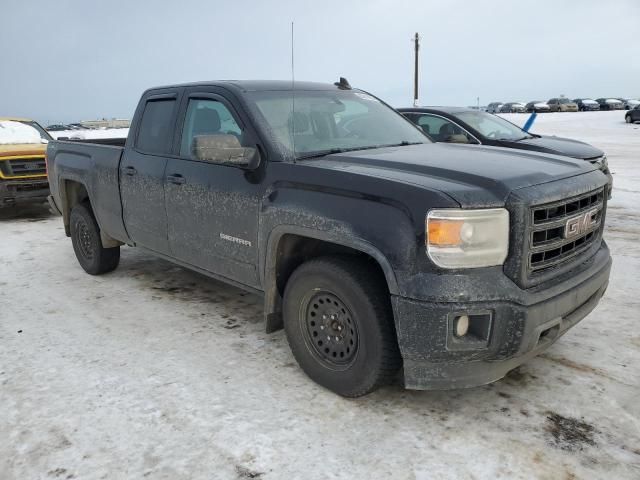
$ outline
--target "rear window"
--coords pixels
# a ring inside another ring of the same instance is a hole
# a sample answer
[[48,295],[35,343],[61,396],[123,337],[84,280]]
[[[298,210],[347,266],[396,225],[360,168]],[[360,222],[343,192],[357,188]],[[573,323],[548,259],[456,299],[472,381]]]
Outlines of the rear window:
[[169,153],[172,135],[171,124],[176,103],[176,99],[165,99],[161,100],[154,100],[147,102],[140,124],[136,145],[139,150],[149,153]]

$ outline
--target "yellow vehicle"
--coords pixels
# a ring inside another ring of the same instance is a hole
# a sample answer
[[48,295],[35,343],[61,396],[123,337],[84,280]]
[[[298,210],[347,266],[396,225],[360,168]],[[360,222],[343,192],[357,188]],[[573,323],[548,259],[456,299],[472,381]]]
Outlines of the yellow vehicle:
[[45,157],[47,144],[52,138],[37,122],[22,118],[0,117],[0,208],[20,203],[45,201],[49,193]]

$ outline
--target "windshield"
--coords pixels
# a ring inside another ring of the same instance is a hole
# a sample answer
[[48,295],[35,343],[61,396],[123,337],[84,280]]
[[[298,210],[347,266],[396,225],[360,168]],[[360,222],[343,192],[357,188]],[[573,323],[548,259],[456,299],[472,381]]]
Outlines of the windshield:
[[27,125],[37,130],[40,135],[41,139],[47,141],[52,140],[52,138],[39,124],[34,121],[21,121],[20,123]]
[[431,143],[427,136],[397,112],[370,95],[359,91],[296,91],[294,100],[291,91],[263,91],[249,93],[268,129],[285,154],[293,155],[296,159],[322,155],[335,152],[398,145],[422,143]]
[[496,140],[508,140],[512,141],[519,140],[532,137],[515,125],[498,116],[481,112],[463,112],[455,114],[455,116],[479,132],[485,137]]
[[23,144],[39,144],[46,143],[52,138],[40,127],[34,122],[10,120],[2,120],[0,123],[0,144],[18,145]]
[[559,100],[559,103],[562,104],[566,104],[573,103],[572,101],[568,99],[563,98]]

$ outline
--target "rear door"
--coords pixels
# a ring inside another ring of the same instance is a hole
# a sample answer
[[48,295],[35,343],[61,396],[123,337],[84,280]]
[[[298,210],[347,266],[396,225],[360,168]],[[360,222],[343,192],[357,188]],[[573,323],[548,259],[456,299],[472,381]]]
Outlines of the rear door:
[[168,161],[166,172],[166,203],[169,244],[172,256],[182,261],[246,285],[255,286],[259,285],[257,266],[258,261],[257,240],[259,208],[264,188],[261,182],[265,167],[264,163],[255,171],[247,171],[237,167],[196,160],[190,152],[194,136],[223,134],[236,136],[243,147],[257,147],[257,135],[225,96],[225,92],[212,87],[198,87],[185,92],[180,112],[179,133],[174,150],[174,157]]
[[164,181],[167,159],[172,147],[179,99],[177,90],[164,93],[151,95],[143,99],[133,123],[138,126],[134,138],[129,140],[133,145],[128,144],[122,159],[119,172],[124,224],[129,236],[136,244],[164,254],[169,254],[167,234],[167,220],[165,208],[165,192]]

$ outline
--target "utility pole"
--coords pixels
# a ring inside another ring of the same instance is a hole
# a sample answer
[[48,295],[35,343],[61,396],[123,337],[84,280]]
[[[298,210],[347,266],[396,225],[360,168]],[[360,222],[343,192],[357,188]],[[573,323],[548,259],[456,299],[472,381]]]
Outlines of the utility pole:
[[414,69],[414,107],[418,107],[418,61],[419,43],[420,37],[416,31],[414,39],[415,60]]

